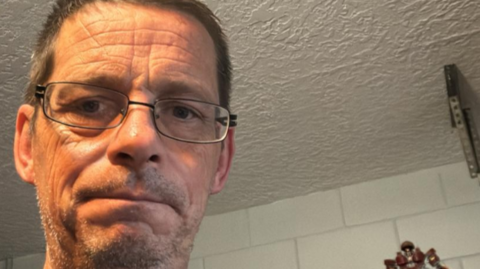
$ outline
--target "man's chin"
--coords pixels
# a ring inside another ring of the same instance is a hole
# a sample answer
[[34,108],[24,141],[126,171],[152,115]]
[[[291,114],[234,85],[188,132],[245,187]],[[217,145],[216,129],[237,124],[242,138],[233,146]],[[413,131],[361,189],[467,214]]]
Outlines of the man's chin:
[[151,236],[155,236],[151,227],[151,226],[143,222],[137,221],[131,221],[125,220],[127,221],[119,221],[117,222],[108,229],[112,231],[114,237],[121,237],[128,236],[132,237]]
[[[58,226],[46,225],[49,234],[63,234],[56,240],[49,240],[47,244],[55,247],[50,248],[56,260],[54,263],[64,265],[57,268],[100,268],[104,269],[115,268],[155,268],[160,269],[183,268],[182,264],[188,261],[197,225],[187,225],[171,206],[148,203],[126,202],[105,203],[99,200],[99,204],[89,203],[80,204],[67,213],[58,229],[50,229]],[[66,230],[66,234],[57,232]]]
[[78,256],[83,256],[83,260],[89,261],[90,267],[95,268],[170,268],[171,263],[182,254],[178,253],[176,245],[180,242],[175,242],[176,238],[168,237],[157,238],[150,233],[148,225],[137,222],[120,222],[106,229],[98,230],[92,233],[82,234],[80,238],[77,238],[79,244],[77,251]]
[[82,240],[86,242],[94,242],[98,245],[108,244],[111,242],[115,242],[120,240],[123,238],[130,238],[134,239],[136,238],[140,239],[144,237],[154,239],[157,235],[153,234],[152,229],[149,225],[143,222],[135,221],[119,221],[112,224],[107,227],[101,226],[97,226],[93,227],[91,226],[80,228],[85,231],[77,231],[77,238]]

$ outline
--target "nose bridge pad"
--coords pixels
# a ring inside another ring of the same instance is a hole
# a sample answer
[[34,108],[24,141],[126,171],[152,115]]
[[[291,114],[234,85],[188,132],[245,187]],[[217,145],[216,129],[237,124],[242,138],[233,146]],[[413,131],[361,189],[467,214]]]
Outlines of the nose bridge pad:
[[[144,132],[149,132],[151,131],[144,128],[150,128],[152,132],[154,132],[157,137],[158,135],[158,131],[155,123],[153,105],[147,103],[135,102],[131,101],[128,105],[124,114],[123,120],[120,127],[119,134],[126,134],[132,138],[142,136],[146,139],[145,135],[148,135]],[[149,111],[144,111],[138,107],[130,107],[131,104],[139,106],[146,106]],[[141,116],[141,112],[142,113],[147,113],[147,118],[143,118],[146,116]],[[135,114],[139,112],[140,114]]]
[[147,107],[149,110],[149,120],[152,124],[154,128],[155,132],[157,132],[158,133],[156,125],[155,118],[154,105],[147,103],[140,102],[134,101],[129,101],[128,105],[125,112],[124,113],[124,117],[123,121],[127,121],[128,120],[127,118],[132,111],[137,110],[134,108],[130,108],[130,105],[134,105],[143,106]]
[[[157,139],[159,134],[155,124],[153,105],[147,103],[135,102],[130,102],[126,109],[124,116],[123,121],[117,134],[117,141],[114,152],[118,161],[131,164],[140,165],[146,161],[156,163],[161,159],[158,150],[158,148],[151,143],[158,143]],[[138,106],[146,106],[149,111],[142,111],[146,108],[141,108]],[[147,113],[147,115],[141,115],[141,113]],[[129,107],[133,104],[137,106]]]

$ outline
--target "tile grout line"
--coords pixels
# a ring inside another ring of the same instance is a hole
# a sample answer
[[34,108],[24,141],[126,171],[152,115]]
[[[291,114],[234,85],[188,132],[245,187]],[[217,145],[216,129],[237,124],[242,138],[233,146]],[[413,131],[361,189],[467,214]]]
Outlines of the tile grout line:
[[394,218],[393,222],[395,233],[397,242],[397,246],[398,244],[400,247],[401,242],[400,235],[398,227],[397,220],[395,219]]
[[246,216],[248,227],[249,244],[249,248],[253,246],[252,241],[252,233],[250,217],[251,217],[250,214],[250,208],[245,209],[246,211]]
[[471,206],[476,204],[480,205],[480,201],[473,201],[475,202],[470,202],[456,205],[446,208],[439,208],[434,210],[428,211],[418,212],[414,214],[412,214],[397,216],[396,220],[408,219],[408,218],[431,214],[438,212],[452,210],[458,208],[460,208],[466,206]]
[[342,192],[342,188],[338,188],[338,192],[337,190],[339,196],[340,202],[339,200],[340,204],[340,208],[342,213],[342,219],[344,227],[347,227],[345,212],[343,198]]
[[443,176],[442,178],[441,172],[437,172],[438,182],[439,182],[441,191],[446,208],[449,208],[450,206],[448,202],[448,200],[446,190],[444,183]]
[[297,269],[301,269],[300,264],[299,251],[297,238],[294,239],[295,249],[295,253],[296,259]]

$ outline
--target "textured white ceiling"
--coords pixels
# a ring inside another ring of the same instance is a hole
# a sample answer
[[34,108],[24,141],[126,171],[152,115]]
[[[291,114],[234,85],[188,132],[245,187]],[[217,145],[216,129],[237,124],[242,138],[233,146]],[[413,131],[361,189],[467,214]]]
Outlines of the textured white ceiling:
[[[477,0],[314,0],[251,1],[247,0],[225,1],[206,1],[223,21],[230,39],[235,75],[232,108],[240,116],[237,132],[237,154],[227,188],[210,201],[208,213],[214,214],[271,202],[277,200],[459,161],[463,158],[456,132],[451,129],[442,66],[455,62],[474,89],[480,93],[480,9]],[[43,250],[43,237],[36,211],[34,189],[18,180],[11,159],[11,148],[14,129],[15,111],[21,100],[21,93],[26,81],[31,44],[50,7],[47,0],[0,0],[0,108],[3,116],[0,122],[3,133],[1,144],[0,217],[0,258],[10,255],[17,256]]]

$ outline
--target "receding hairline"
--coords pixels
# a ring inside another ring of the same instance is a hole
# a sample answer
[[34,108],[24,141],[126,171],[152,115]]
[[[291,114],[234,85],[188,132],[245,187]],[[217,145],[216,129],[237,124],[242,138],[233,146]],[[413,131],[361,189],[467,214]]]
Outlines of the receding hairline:
[[[59,76],[58,71],[63,66],[57,61],[64,57],[65,48],[83,41],[90,36],[101,46],[112,46],[116,44],[102,41],[102,35],[112,32],[114,36],[116,31],[124,31],[129,35],[138,30],[144,31],[147,36],[152,33],[165,31],[168,37],[166,43],[156,43],[152,40],[146,39],[139,44],[147,45],[149,44],[172,45],[185,52],[186,57],[190,58],[197,63],[197,67],[203,69],[205,85],[201,88],[210,88],[214,90],[216,97],[213,101],[219,99],[218,70],[218,54],[215,48],[215,42],[203,24],[195,17],[183,11],[168,7],[164,8],[155,6],[151,7],[138,4],[125,3],[93,2],[84,6],[66,19],[60,28],[54,40],[55,47],[52,52],[54,60],[49,80],[63,81],[67,80],[64,74]],[[121,24],[110,26],[119,18],[123,19]],[[154,27],[162,22],[166,26]],[[156,69],[156,64],[151,67]],[[151,81],[156,81],[154,76]],[[72,55],[68,51],[66,55]],[[156,37],[155,33],[152,37]],[[118,37],[123,40],[121,36]]]
[[97,12],[99,16],[100,15],[107,14],[105,13],[111,11],[111,6],[120,7],[118,10],[126,10],[128,14],[132,12],[128,9],[123,8],[127,6],[133,7],[137,9],[143,10],[146,12],[156,12],[153,10],[162,11],[169,11],[178,14],[182,14],[177,18],[186,19],[201,27],[204,32],[209,35],[210,39],[213,40],[205,26],[200,20],[193,15],[175,6],[167,4],[159,3],[154,3],[150,2],[144,3],[125,0],[109,1],[95,0],[82,6],[77,10],[72,13],[65,19],[60,28],[61,29],[65,23],[71,20],[75,20],[75,17],[80,13],[86,12],[90,9]]
[[[168,5],[164,6],[158,6],[162,4],[140,3],[132,3],[127,0],[127,1],[112,2],[96,1],[89,3],[77,10],[65,19],[55,36],[53,43],[57,43],[59,36],[67,24],[78,22],[77,16],[81,13],[90,12],[89,8],[98,11],[98,15],[102,15],[106,13],[106,6],[112,5],[120,7],[119,10],[126,10],[130,15],[132,11],[124,8],[126,6],[130,6],[134,7],[138,10],[142,10],[146,12],[165,12],[173,17],[179,21],[183,21],[187,24],[194,25],[195,28],[203,32],[198,35],[208,36],[208,47],[212,48],[212,51],[216,61],[218,56],[215,50],[215,41],[203,23],[193,15],[186,12],[173,6]],[[152,10],[153,7],[156,11]],[[195,34],[199,34],[197,31]]]

